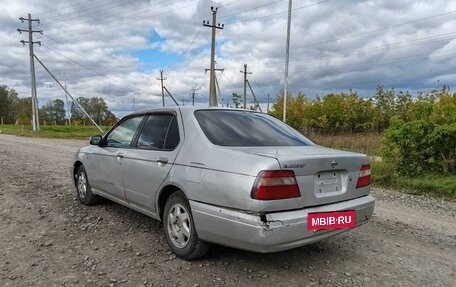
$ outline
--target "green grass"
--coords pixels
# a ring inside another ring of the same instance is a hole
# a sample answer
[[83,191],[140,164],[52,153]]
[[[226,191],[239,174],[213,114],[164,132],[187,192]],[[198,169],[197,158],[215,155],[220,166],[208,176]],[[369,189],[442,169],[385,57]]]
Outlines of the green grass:
[[[58,138],[81,139],[86,139],[93,135],[103,134],[94,126],[74,126],[54,125],[40,126],[40,131],[32,131],[32,126],[22,125],[0,125],[0,131],[3,133],[23,136],[36,137]],[[109,127],[101,127],[105,132],[108,131]]]
[[309,139],[320,145],[334,148],[339,149],[363,153],[372,156],[380,156],[381,140],[381,134],[375,133],[355,133],[353,134],[327,135],[315,134],[307,135]]
[[402,176],[397,174],[385,162],[371,162],[372,170],[373,184],[379,186],[393,188],[407,193],[420,195],[425,194],[453,201],[456,201],[456,174],[436,174],[428,173],[413,177]]

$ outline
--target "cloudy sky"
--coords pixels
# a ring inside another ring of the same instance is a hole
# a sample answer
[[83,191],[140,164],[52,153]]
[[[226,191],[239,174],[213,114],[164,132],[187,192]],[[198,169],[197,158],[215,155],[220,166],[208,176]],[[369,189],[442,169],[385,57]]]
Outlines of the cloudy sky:
[[[30,96],[29,50],[18,41],[27,38],[27,33],[18,34],[16,28],[27,29],[26,24],[17,19],[30,13],[41,20],[39,27],[34,22],[34,29],[43,31],[43,36],[35,32],[34,41],[41,41],[42,46],[35,45],[35,53],[58,78],[66,81],[70,93],[76,97],[102,96],[116,115],[121,116],[134,109],[161,106],[160,70],[164,70],[165,85],[180,103],[191,104],[190,89],[197,89],[196,105],[208,105],[209,74],[204,72],[210,63],[211,29],[202,25],[203,20],[211,20],[211,6],[218,7],[217,21],[224,24],[224,30],[217,30],[216,67],[225,71],[217,74],[221,95],[225,104],[230,101],[233,91],[243,95],[243,65],[248,64],[250,84],[261,102],[266,103],[268,93],[273,100],[284,84],[286,32],[288,0],[61,0],[0,0],[0,83],[18,91],[21,97]],[[431,89],[443,83],[455,87],[456,75],[456,1],[440,0],[375,0],[371,1],[339,0],[293,0],[290,57],[290,89],[293,94],[302,91],[309,97],[354,89],[362,96],[371,96],[378,84],[412,92]],[[57,98],[64,99],[64,94],[40,65],[36,63],[38,93],[40,105]],[[173,105],[171,99],[167,98],[166,105]],[[254,99],[248,94],[250,103]]]

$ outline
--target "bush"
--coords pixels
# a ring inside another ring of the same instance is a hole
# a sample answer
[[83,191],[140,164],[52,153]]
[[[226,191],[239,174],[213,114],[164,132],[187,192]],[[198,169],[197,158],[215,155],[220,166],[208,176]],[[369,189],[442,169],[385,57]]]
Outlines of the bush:
[[382,150],[383,159],[400,174],[410,176],[420,175],[428,171],[440,173],[451,173],[456,171],[456,123],[448,124],[437,124],[427,120],[414,120],[409,122],[405,122],[397,118],[393,118],[390,126],[384,133],[382,141],[383,145]]

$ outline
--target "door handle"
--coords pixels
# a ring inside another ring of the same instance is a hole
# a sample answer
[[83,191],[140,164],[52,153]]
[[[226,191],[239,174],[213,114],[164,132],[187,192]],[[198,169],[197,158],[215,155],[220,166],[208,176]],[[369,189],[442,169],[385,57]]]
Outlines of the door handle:
[[168,159],[163,157],[161,157],[157,159],[157,163],[160,164],[166,164],[168,163]]
[[122,153],[119,153],[115,156],[119,159],[122,159],[126,156]]

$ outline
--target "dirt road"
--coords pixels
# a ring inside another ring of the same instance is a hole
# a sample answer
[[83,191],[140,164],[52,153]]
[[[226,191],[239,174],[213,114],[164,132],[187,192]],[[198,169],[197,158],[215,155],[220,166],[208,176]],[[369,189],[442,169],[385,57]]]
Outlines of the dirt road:
[[293,250],[274,254],[256,254],[218,246],[204,259],[192,262],[185,262],[175,257],[166,245],[160,223],[114,203],[107,202],[95,207],[82,206],[76,199],[74,187],[70,184],[69,171],[73,154],[78,147],[86,144],[82,141],[25,138],[0,134],[0,281],[2,286],[322,286],[452,286],[456,280],[456,204],[424,197],[411,196],[391,191],[374,190],[377,202],[374,219],[362,227],[321,242]]

